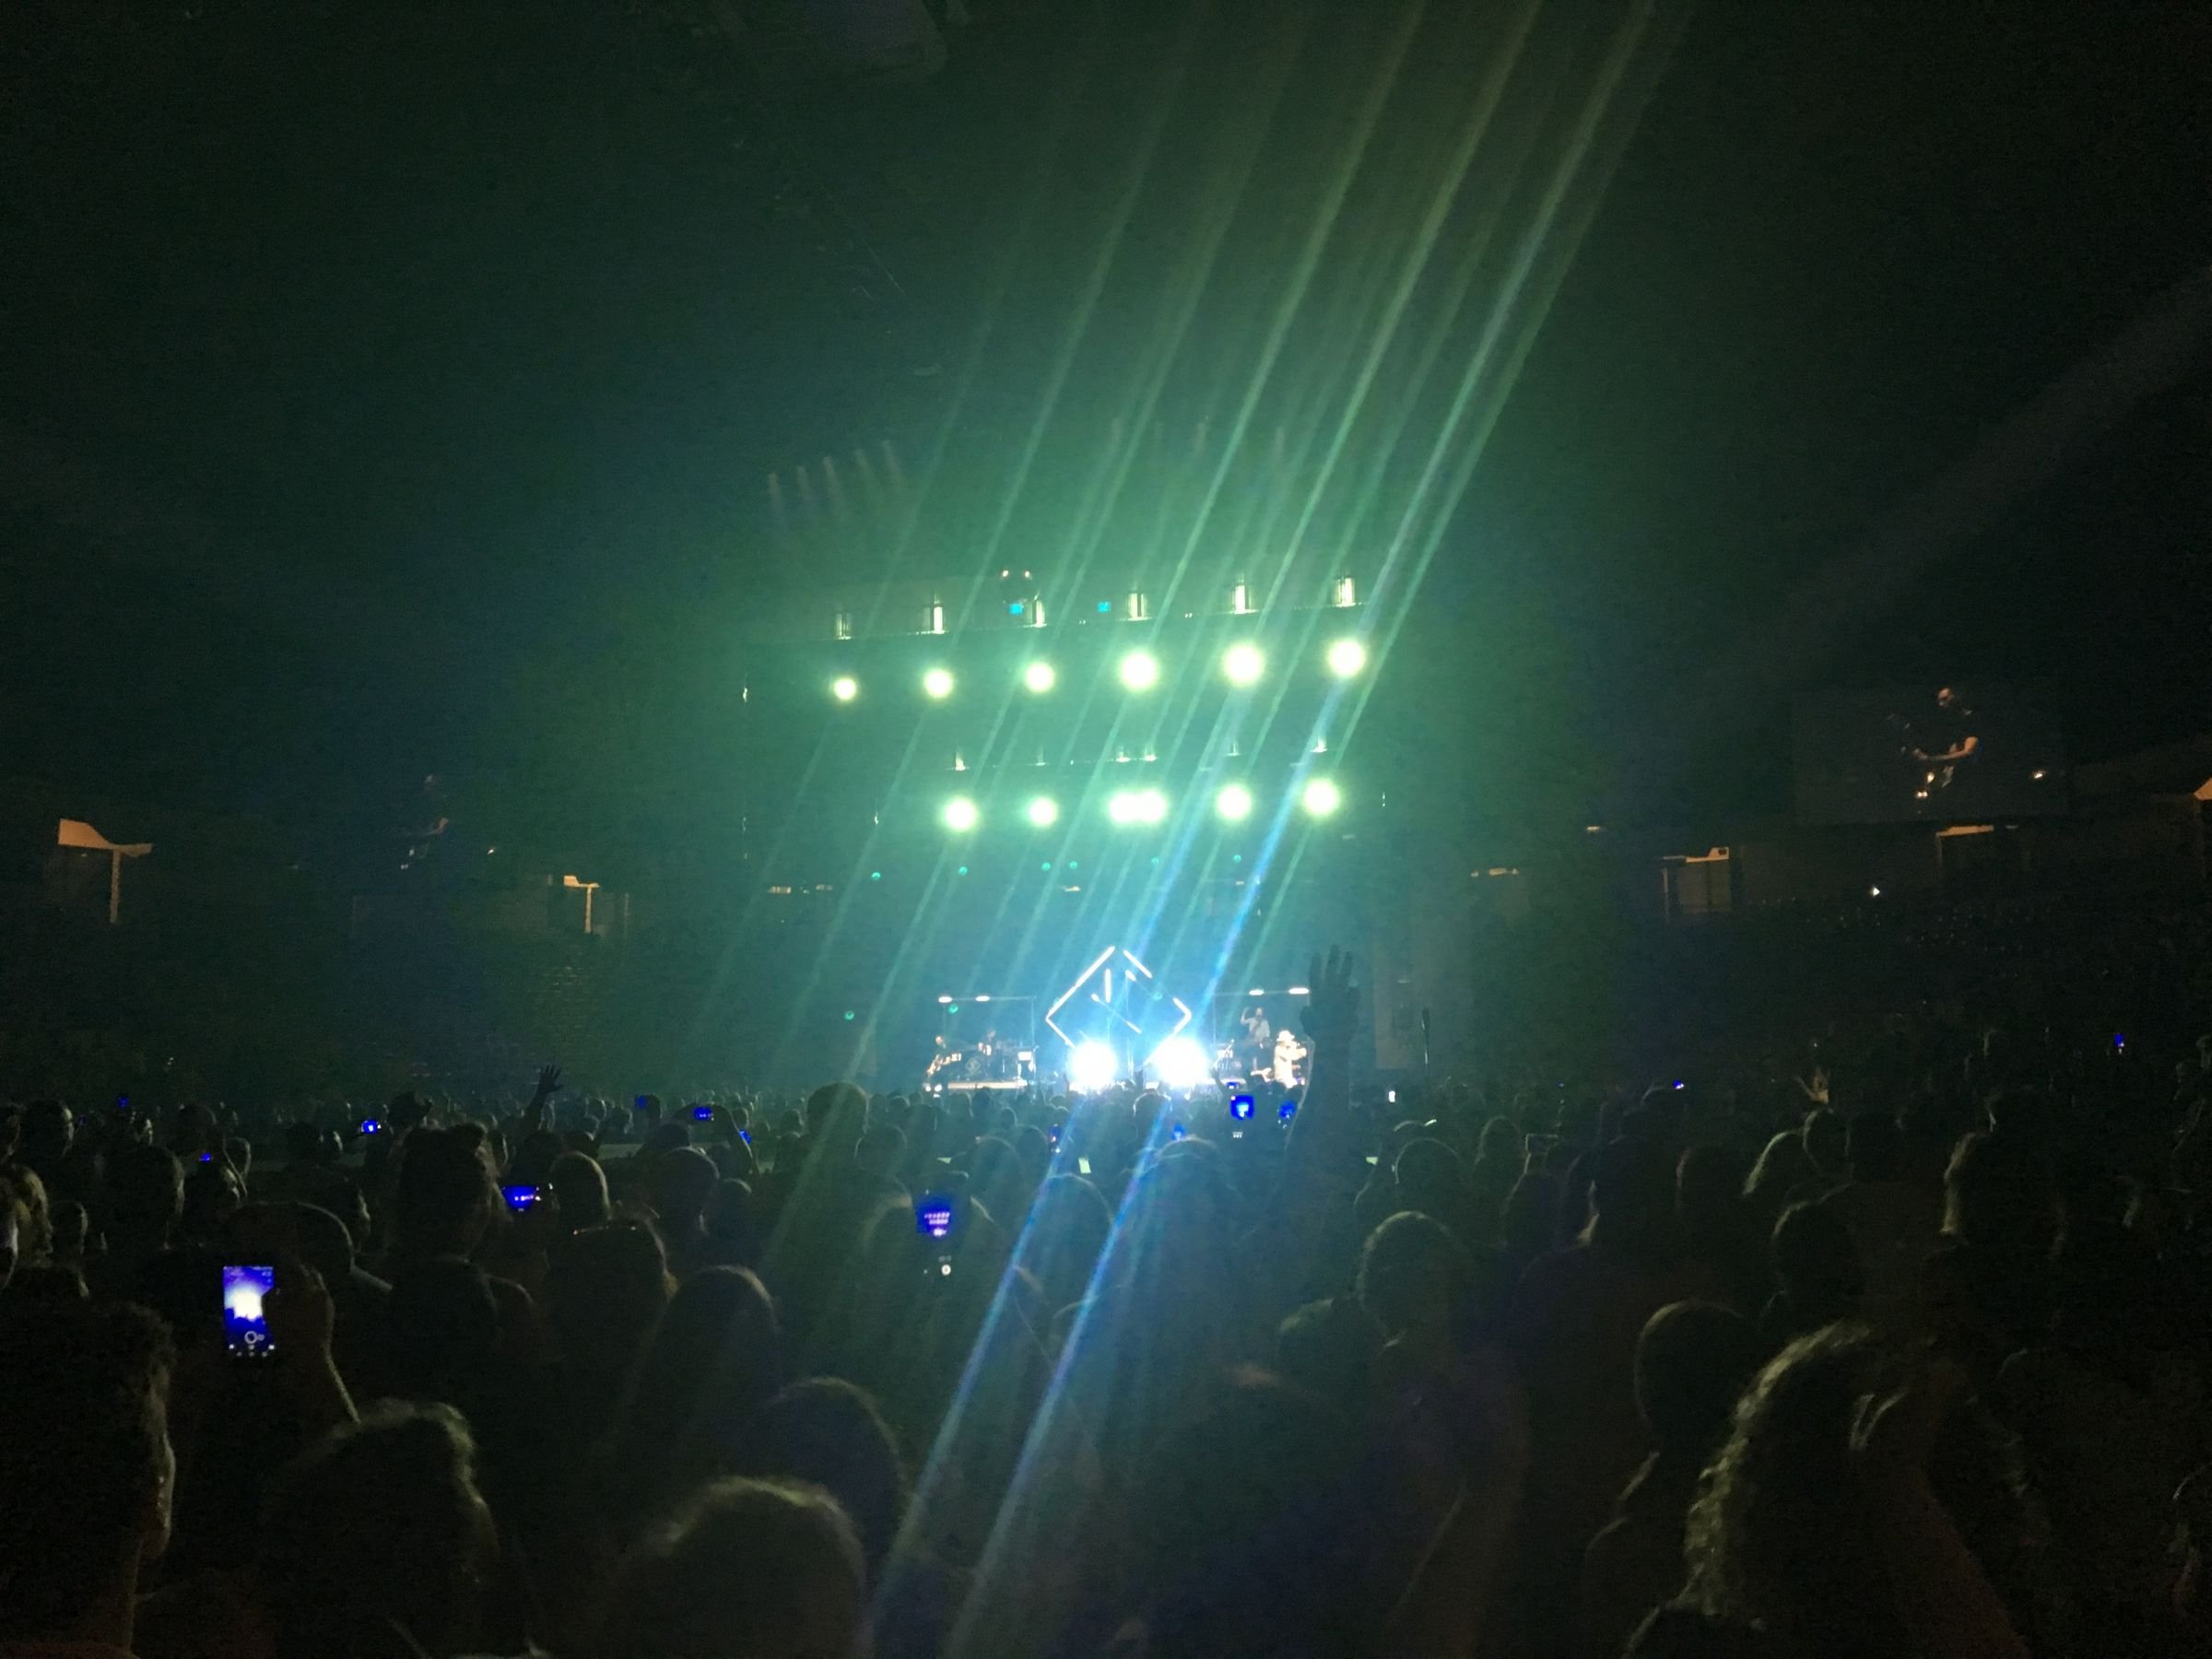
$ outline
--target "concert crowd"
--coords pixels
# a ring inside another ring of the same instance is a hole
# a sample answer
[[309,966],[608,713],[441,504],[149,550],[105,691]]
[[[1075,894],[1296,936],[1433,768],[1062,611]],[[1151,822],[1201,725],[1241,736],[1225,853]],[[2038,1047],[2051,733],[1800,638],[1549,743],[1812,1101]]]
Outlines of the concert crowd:
[[1355,1086],[1359,994],[1347,959],[1316,962],[1300,1025],[1312,1068],[1303,1088],[989,1088],[596,1100],[546,1068],[525,1098],[400,1100],[244,1119],[208,1105],[24,1101],[0,1108],[0,1654],[329,1659],[543,1653],[563,1659],[1197,1659],[2016,1656],[2212,1654],[2206,1382],[2212,1358],[2212,1006],[2171,940],[2133,959],[2159,1004],[2139,1030],[2071,1018],[2065,975],[2014,973],[1644,1077],[1524,1066]]

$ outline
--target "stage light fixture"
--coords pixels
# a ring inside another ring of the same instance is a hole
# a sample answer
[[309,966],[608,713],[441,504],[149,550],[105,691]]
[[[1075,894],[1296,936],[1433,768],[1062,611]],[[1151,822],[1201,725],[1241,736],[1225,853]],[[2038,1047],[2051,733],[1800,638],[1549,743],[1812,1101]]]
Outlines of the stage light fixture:
[[923,677],[923,687],[927,696],[935,700],[942,700],[950,696],[954,688],[954,677],[949,671],[941,667],[927,670]]
[[1223,673],[1233,686],[1249,687],[1258,682],[1265,671],[1265,656],[1258,647],[1249,642],[1239,642],[1229,647],[1222,659]]
[[1327,665],[1332,673],[1342,679],[1356,677],[1365,668],[1368,659],[1367,650],[1359,640],[1346,637],[1332,643],[1326,653]]
[[1053,826],[1059,818],[1059,809],[1056,801],[1048,796],[1037,796],[1030,801],[1026,809],[1028,820],[1035,827],[1041,829]]
[[1216,798],[1216,809],[1219,817],[1230,822],[1241,821],[1249,816],[1253,804],[1252,794],[1244,784],[1231,783],[1220,788]]
[[1159,1080],[1171,1089],[1181,1092],[1196,1088],[1207,1081],[1210,1076],[1209,1055],[1194,1038],[1177,1034],[1161,1042],[1151,1057],[1150,1068]]
[[1163,793],[1156,788],[1115,792],[1109,799],[1108,812],[1111,821],[1121,826],[1156,825],[1164,821],[1168,812],[1168,802]]
[[1122,660],[1119,670],[1120,677],[1125,688],[1133,691],[1147,691],[1157,684],[1159,674],[1159,665],[1157,659],[1148,652],[1137,651],[1127,653]]
[[1070,1051],[1067,1062],[1067,1081],[1072,1091],[1082,1094],[1102,1093],[1113,1086],[1120,1067],[1118,1055],[1111,1044],[1100,1040],[1093,1039],[1078,1042]]
[[980,819],[980,811],[971,798],[964,796],[954,796],[946,803],[942,811],[942,819],[947,829],[958,832],[964,832],[974,830]]
[[1318,778],[1308,782],[1301,794],[1301,803],[1308,814],[1316,818],[1325,818],[1336,811],[1342,801],[1341,791],[1332,779]]
[[832,680],[830,688],[832,696],[841,702],[849,702],[856,698],[859,688],[857,680],[850,676],[841,676]]
[[1028,665],[1023,675],[1024,684],[1030,692],[1040,694],[1050,692],[1056,683],[1056,673],[1050,663],[1035,660]]

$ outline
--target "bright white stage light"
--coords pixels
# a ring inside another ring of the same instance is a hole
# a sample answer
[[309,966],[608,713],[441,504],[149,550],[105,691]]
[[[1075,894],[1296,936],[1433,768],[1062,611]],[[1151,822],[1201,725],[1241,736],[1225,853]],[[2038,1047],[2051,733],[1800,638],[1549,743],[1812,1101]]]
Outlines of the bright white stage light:
[[1168,810],[1168,802],[1160,790],[1148,788],[1141,790],[1115,792],[1109,799],[1108,811],[1111,821],[1120,826],[1154,825],[1164,822]]
[[1239,642],[1229,647],[1222,659],[1223,672],[1231,684],[1240,687],[1248,687],[1256,683],[1263,676],[1265,669],[1265,656],[1258,647],[1248,642]]
[[1216,809],[1219,817],[1226,820],[1233,822],[1244,820],[1252,811],[1253,801],[1250,789],[1241,783],[1231,783],[1223,787],[1217,794]]
[[1088,1094],[1102,1092],[1114,1086],[1120,1067],[1118,1054],[1110,1043],[1095,1039],[1077,1043],[1071,1049],[1067,1063],[1067,1077],[1070,1088],[1075,1092]]
[[1157,684],[1159,674],[1159,665],[1157,659],[1147,652],[1139,651],[1130,653],[1122,659],[1119,669],[1120,678],[1126,688],[1135,691],[1147,691]]
[[1025,667],[1023,677],[1027,688],[1033,693],[1041,694],[1051,691],[1056,683],[1056,673],[1050,662],[1033,661]]
[[947,802],[942,812],[942,819],[947,829],[959,832],[972,830],[979,821],[980,814],[976,804],[967,796],[956,796]]
[[1195,1039],[1186,1035],[1177,1035],[1165,1040],[1152,1055],[1151,1068],[1159,1081],[1174,1091],[1187,1091],[1202,1086],[1210,1077],[1209,1058],[1205,1049]]
[[1334,813],[1341,804],[1341,792],[1333,780],[1319,778],[1311,781],[1302,791],[1301,800],[1305,810],[1313,817],[1324,818]]
[[1346,637],[1332,643],[1326,653],[1327,665],[1333,674],[1339,677],[1348,678],[1358,676],[1366,666],[1369,655],[1361,641]]
[[841,676],[832,680],[830,688],[832,696],[841,702],[849,702],[856,698],[859,688],[857,680],[850,676]]
[[1047,795],[1031,798],[1026,809],[1027,818],[1033,826],[1041,829],[1052,827],[1059,818],[1059,810],[1056,801]]
[[923,678],[923,686],[925,692],[932,699],[942,700],[950,696],[954,688],[954,677],[949,671],[941,667],[927,670]]

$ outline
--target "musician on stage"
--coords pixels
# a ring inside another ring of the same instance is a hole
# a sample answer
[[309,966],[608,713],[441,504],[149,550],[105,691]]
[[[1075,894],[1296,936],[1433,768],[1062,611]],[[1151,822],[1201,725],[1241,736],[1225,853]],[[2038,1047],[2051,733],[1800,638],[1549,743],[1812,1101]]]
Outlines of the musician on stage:
[[1244,1011],[1239,1019],[1245,1035],[1238,1052],[1241,1068],[1247,1076],[1261,1077],[1268,1075],[1274,1064],[1276,1037],[1263,1006],[1255,1004]]

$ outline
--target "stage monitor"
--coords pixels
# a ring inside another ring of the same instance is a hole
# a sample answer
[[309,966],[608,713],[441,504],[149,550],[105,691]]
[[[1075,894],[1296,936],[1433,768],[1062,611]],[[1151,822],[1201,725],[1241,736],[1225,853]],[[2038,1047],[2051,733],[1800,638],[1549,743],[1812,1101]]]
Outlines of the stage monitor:
[[1961,681],[1905,688],[1808,693],[1795,706],[1794,753],[1796,810],[1800,821],[1817,824],[2014,819],[2064,813],[2068,801],[2063,734],[2053,708],[2035,688],[1997,681]]

